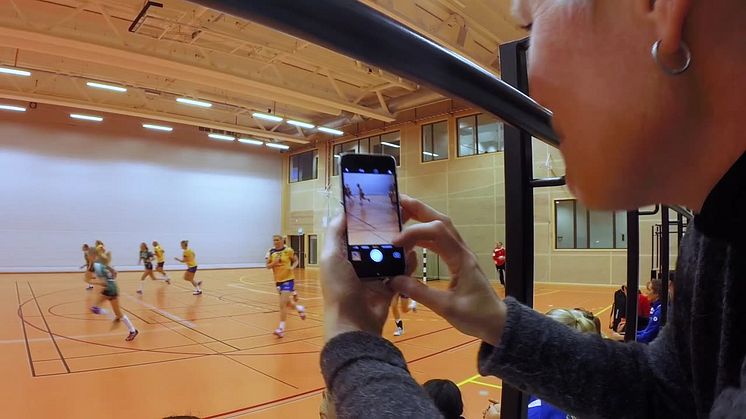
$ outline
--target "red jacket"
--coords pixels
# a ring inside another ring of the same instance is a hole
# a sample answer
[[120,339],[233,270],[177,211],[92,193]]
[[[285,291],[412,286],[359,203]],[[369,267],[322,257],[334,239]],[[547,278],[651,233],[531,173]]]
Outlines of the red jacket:
[[[503,266],[505,263],[506,257],[505,259],[506,253],[505,248],[500,248],[502,249],[495,248],[493,251],[493,260],[496,266]],[[502,260],[500,260],[501,255],[502,256]]]

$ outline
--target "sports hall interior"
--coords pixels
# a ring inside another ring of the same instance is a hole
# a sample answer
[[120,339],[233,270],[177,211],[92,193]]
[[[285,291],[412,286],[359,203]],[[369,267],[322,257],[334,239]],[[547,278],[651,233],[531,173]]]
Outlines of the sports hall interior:
[[[7,0],[0,2],[0,334],[3,416],[18,418],[160,418],[184,414],[204,418],[318,418],[324,384],[318,366],[323,344],[323,304],[319,268],[327,223],[342,212],[338,159],[344,153],[386,154],[396,158],[399,192],[417,198],[449,216],[502,297],[506,292],[497,279],[492,255],[497,242],[505,242],[504,122],[460,98],[446,96],[380,68],[245,19],[182,0]],[[613,294],[627,279],[627,229],[625,213],[589,211],[563,185],[534,191],[534,307],[538,310],[583,307],[598,316],[607,332]],[[528,36],[510,20],[510,0],[360,0],[365,4],[500,76],[499,45]],[[500,401],[502,382],[476,373],[478,340],[462,334],[422,305],[403,315],[405,334],[393,337],[394,321],[389,319],[383,333],[403,352],[417,381],[443,377],[456,382],[462,392],[466,418],[480,418],[491,401]],[[125,342],[126,328],[89,310],[100,291],[86,290],[81,245],[104,241],[118,271],[119,303],[140,332],[135,341]],[[271,334],[278,320],[277,291],[264,259],[275,234],[281,234],[300,257],[295,286],[309,316],[304,320],[291,313],[283,339]],[[140,243],[161,242],[172,284],[145,279],[143,294],[136,293],[144,267],[137,263]],[[657,217],[641,216],[639,273],[643,285],[655,263]],[[533,171],[536,178],[563,176],[565,167],[559,150],[533,140]],[[425,273],[422,248],[415,274],[433,287],[448,288],[449,271],[434,252],[428,252]],[[182,278],[181,239],[195,251],[204,294],[196,296]],[[507,242],[507,278],[510,282],[511,243]],[[677,240],[671,240],[671,266],[676,262]]]

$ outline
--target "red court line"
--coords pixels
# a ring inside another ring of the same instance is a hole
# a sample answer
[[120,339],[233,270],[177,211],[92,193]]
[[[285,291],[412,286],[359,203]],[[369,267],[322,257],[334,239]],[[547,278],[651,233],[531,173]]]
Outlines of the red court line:
[[202,419],[213,419],[236,413],[240,413],[278,403],[285,402],[297,398],[324,390],[324,387],[311,390],[297,394],[277,399],[246,407],[205,417]]
[[57,343],[53,333],[45,317],[30,283],[27,280],[27,284],[32,295],[34,301],[41,315],[43,321],[47,329],[47,333],[49,333],[53,343],[67,372],[70,373],[70,369]]

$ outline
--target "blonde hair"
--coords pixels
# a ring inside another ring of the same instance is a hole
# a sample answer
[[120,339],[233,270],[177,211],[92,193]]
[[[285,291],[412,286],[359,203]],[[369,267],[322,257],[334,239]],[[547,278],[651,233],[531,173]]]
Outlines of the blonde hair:
[[584,333],[599,333],[593,320],[589,319],[582,311],[557,308],[549,311],[546,315],[552,319],[567,326]]

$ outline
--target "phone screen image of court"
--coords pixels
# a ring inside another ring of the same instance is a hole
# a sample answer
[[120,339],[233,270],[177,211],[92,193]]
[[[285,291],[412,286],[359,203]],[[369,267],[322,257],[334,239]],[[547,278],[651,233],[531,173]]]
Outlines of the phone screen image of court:
[[386,174],[358,173],[343,173],[343,189],[346,213],[349,245],[369,245],[390,244],[400,230],[398,214],[398,197],[396,191],[394,175]]

